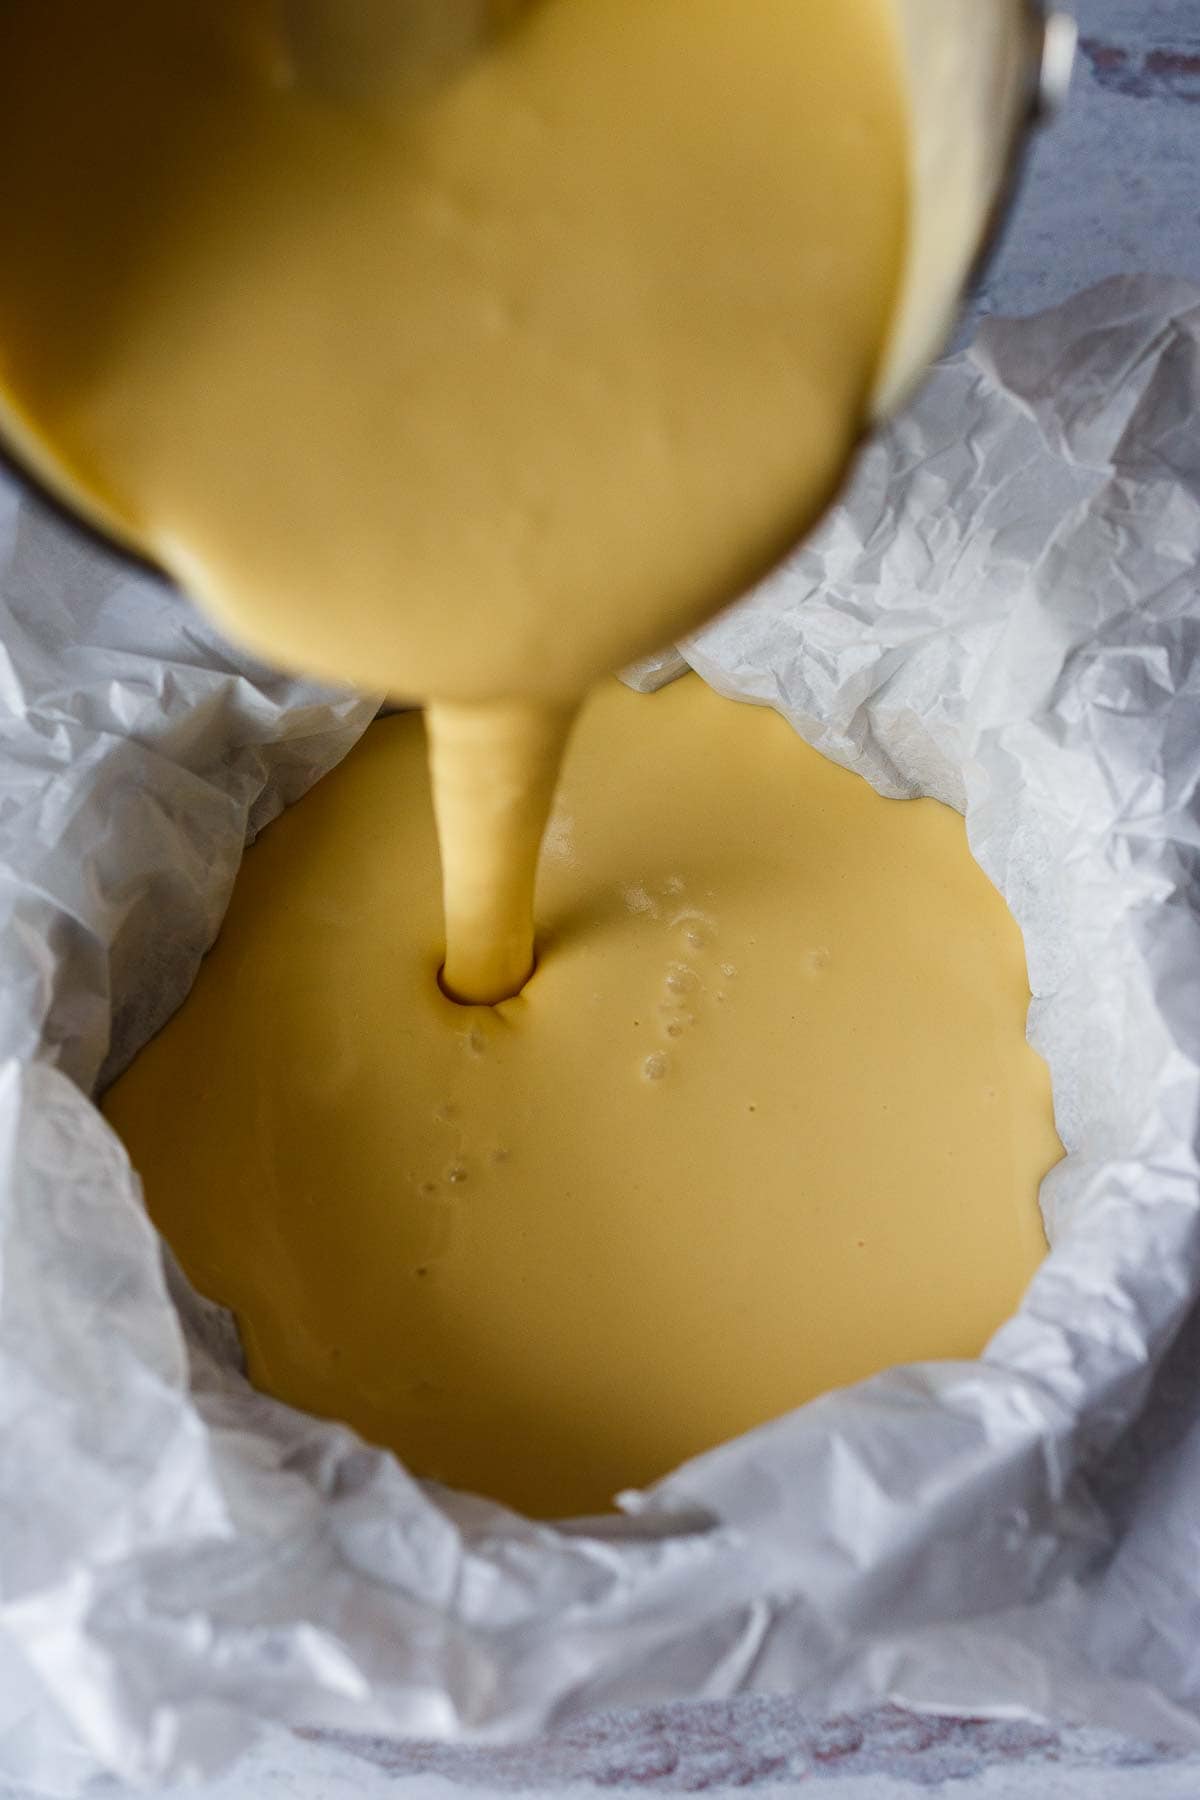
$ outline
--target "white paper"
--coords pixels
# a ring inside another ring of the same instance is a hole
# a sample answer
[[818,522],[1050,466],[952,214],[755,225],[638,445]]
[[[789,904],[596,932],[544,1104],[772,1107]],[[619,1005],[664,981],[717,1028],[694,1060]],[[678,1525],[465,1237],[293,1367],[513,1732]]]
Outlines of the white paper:
[[271,676],[224,649],[184,602],[86,548],[7,487],[0,494],[0,1307],[0,1770],[66,1788],[91,1766],[150,1781],[221,1768],[262,1722],[500,1741],[558,1725],[587,1708],[783,1688],[813,1717],[887,1698],[929,1710],[1067,1719],[1200,1744],[1200,1395],[1193,1380],[1200,1324],[1185,1325],[1200,1288],[1196,1126],[1200,1117],[1200,289],[1149,279],[1112,281],[1039,320],[987,324],[973,350],[939,367],[905,418],[874,445],[818,537],[755,596],[684,646],[688,660],[721,691],[779,707],[805,737],[891,794],[933,793],[966,809],[972,847],[1025,928],[1033,990],[1032,1038],[1050,1061],[1067,1158],[1045,1187],[1054,1251],[982,1361],[897,1370],[809,1405],[626,1499],[627,1518],[558,1530],[413,1482],[390,1456],[250,1391],[228,1321],[165,1267],[122,1150],[86,1097],[177,1005],[220,921],[244,839],[338,760],[375,707]]

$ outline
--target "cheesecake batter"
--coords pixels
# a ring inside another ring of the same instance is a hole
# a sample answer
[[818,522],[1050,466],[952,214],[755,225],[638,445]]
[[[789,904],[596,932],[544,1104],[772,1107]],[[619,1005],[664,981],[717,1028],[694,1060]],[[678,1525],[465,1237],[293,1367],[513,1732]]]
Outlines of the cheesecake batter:
[[492,1009],[455,1006],[438,990],[439,894],[419,716],[390,717],[248,852],[223,931],[183,1009],[108,1094],[105,1107],[143,1177],[150,1210],[199,1288],[235,1308],[254,1381],[290,1402],[350,1422],[420,1472],[550,1517],[596,1510],[697,1453],[830,1387],[908,1359],[973,1356],[1013,1308],[1044,1250],[1035,1193],[1058,1154],[1046,1069],[1022,1035],[1029,993],[1019,930],[969,853],[961,818],[932,801],[889,802],[806,747],[776,714],[720,699],[691,676],[650,698],[607,683],[588,704],[570,748],[540,867],[540,965],[520,996]]
[[[791,546],[830,498],[870,408],[903,278],[911,184],[906,79],[894,0],[541,0],[476,7],[299,0],[124,0],[118,13],[65,0],[9,0],[0,10],[0,428],[61,492],[162,563],[236,635],[278,664],[441,704],[430,724],[453,796],[438,798],[448,882],[446,986],[464,999],[495,1000],[518,989],[532,965],[534,857],[569,713],[593,679],[706,617]],[[501,763],[518,799],[505,810],[471,770]]]
[[912,181],[904,57],[893,0],[418,0],[125,0],[118,10],[60,0],[0,5],[0,432],[67,498],[169,570],[237,636],[281,664],[426,702],[434,803],[416,714],[389,721],[250,853],[223,933],[186,1006],[107,1098],[160,1223],[198,1285],[237,1310],[254,1379],[290,1401],[348,1420],[422,1471],[550,1516],[594,1509],[728,1435],[899,1358],[972,1354],[1013,1305],[1040,1252],[1035,1186],[1056,1153],[1045,1071],[1022,1039],[1026,981],[1017,929],[967,854],[960,821],[933,805],[891,806],[805,750],[777,718],[720,702],[691,680],[650,701],[605,688],[574,741],[539,875],[540,955],[533,977],[536,857],[577,706],[595,677],[692,626],[776,559],[824,508],[912,330]]

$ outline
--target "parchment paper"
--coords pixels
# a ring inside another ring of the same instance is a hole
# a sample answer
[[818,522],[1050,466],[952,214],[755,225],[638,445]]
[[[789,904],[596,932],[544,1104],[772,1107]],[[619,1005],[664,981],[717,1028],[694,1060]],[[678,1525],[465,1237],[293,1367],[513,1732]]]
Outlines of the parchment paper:
[[87,1098],[178,1005],[219,924],[244,841],[345,754],[377,706],[275,677],[223,647],[185,601],[85,547],[11,487],[0,487],[0,1665],[0,1772],[66,1792],[100,1767],[147,1782],[221,1768],[262,1722],[500,1741],[551,1727],[588,1708],[759,1690],[791,1691],[814,1717],[885,1698],[933,1711],[1072,1719],[1200,1745],[1200,1352],[1197,1144],[1200,1103],[1200,289],[1165,281],[1121,278],[1033,321],[986,324],[973,350],[940,365],[906,416],[873,446],[822,531],[762,590],[682,648],[720,691],[777,707],[815,745],[892,795],[932,793],[966,810],[972,847],[1025,929],[1034,997],[1030,1034],[1050,1062],[1067,1157],[1043,1192],[1054,1252],[981,1361],[901,1369],[821,1399],[625,1499],[626,1518],[554,1529],[410,1480],[393,1458],[249,1390],[228,1318],[191,1294],[150,1230],[124,1153]]

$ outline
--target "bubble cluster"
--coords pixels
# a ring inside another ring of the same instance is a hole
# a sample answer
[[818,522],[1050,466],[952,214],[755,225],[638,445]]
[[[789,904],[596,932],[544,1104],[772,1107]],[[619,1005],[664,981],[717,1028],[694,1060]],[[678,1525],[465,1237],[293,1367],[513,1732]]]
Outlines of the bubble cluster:
[[622,890],[622,897],[628,910],[636,914],[647,914],[654,918],[659,916],[659,906],[645,886],[639,883],[628,887]]
[[655,1052],[647,1056],[642,1063],[642,1075],[645,1080],[655,1082],[662,1080],[668,1072],[669,1065],[667,1057],[662,1052]]

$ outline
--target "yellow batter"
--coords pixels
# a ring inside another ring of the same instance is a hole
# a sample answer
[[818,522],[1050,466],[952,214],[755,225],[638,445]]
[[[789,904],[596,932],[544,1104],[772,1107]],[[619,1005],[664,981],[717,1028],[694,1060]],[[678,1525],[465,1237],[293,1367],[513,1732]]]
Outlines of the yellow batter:
[[[234,633],[278,663],[443,705],[431,715],[445,835],[447,988],[464,999],[493,1000],[517,990],[532,966],[534,858],[570,713],[591,680],[702,619],[792,545],[830,497],[870,408],[905,270],[911,165],[903,55],[894,0],[501,0],[489,6],[355,0],[125,0],[117,10],[62,0],[9,0],[0,9],[0,428],[60,490],[171,569]],[[507,809],[474,776],[477,765],[504,764],[513,798]]]
[[1056,1153],[1044,1070],[1022,1041],[1025,979],[1016,928],[967,855],[960,822],[933,806],[891,807],[804,750],[775,718],[722,704],[691,682],[648,702],[609,688],[589,711],[571,756],[540,879],[541,962],[523,992],[491,1011],[453,1004],[514,994],[532,969],[536,851],[576,706],[593,678],[697,622],[793,543],[827,502],[879,391],[893,389],[931,279],[916,233],[903,49],[893,0],[403,0],[8,1],[0,7],[0,430],[62,493],[164,565],[240,637],[282,663],[427,702],[445,908],[415,717],[388,723],[250,854],[225,931],[186,1007],[109,1097],[155,1212],[197,1283],[238,1310],[256,1380],[396,1446],[416,1468],[550,1514],[587,1510],[735,1431],[897,1358],[973,1352],[1011,1308],[1040,1251],[1034,1188]]
[[548,1516],[602,1509],[614,1493],[822,1391],[904,1359],[973,1356],[1012,1309],[1043,1251],[1035,1190],[1058,1153],[1046,1069],[1022,1037],[1028,994],[1021,937],[1002,901],[970,857],[961,818],[933,802],[890,803],[807,748],[775,714],[718,699],[693,676],[648,699],[607,684],[588,705],[571,747],[542,862],[540,965],[521,996],[494,1009],[453,1006],[435,986],[440,940],[435,844],[417,715],[378,722],[353,754],[249,851],[222,934],[185,1006],[107,1096],[106,1108],[144,1178],[150,1210],[199,1287],[237,1310],[255,1381],[289,1401],[349,1421],[426,1473]]
[[241,638],[299,669],[422,700],[579,699],[590,680],[696,623],[792,544],[829,496],[864,420],[901,278],[910,188],[901,45],[891,0],[541,0],[419,105],[338,101],[296,67],[292,0],[122,0],[117,8],[62,0],[7,0],[0,8],[0,421],[61,485],[160,559]]

